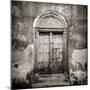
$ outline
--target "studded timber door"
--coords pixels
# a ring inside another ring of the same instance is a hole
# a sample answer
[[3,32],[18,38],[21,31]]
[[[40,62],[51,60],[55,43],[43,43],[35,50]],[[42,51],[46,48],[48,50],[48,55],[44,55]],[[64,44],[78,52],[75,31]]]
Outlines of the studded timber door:
[[39,39],[38,43],[39,41],[38,50],[38,63],[39,73],[60,73],[61,71],[61,65],[63,58],[63,47],[62,43],[63,45],[62,36],[61,34],[52,34],[51,32],[49,33],[39,33],[39,37],[38,41]]

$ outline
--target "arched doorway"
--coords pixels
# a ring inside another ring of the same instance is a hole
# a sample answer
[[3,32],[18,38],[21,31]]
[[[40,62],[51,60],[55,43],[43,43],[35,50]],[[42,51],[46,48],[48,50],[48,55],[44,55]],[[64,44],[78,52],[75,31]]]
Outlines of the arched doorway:
[[49,73],[51,74],[60,73],[64,72],[68,70],[67,68],[68,68],[67,50],[67,25],[65,17],[61,14],[57,12],[53,11],[49,11],[47,12],[46,12],[38,16],[37,17],[34,22],[34,27],[33,25],[34,31],[34,38],[35,54],[35,63],[34,65],[37,70],[38,68],[38,73],[43,74]]

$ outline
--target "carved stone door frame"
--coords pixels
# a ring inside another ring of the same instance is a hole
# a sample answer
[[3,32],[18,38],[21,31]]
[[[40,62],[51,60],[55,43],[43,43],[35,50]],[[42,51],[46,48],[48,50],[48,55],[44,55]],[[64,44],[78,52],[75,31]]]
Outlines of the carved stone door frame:
[[[67,65],[65,68],[64,66],[64,70],[68,71],[68,53],[67,54],[68,50],[67,52],[68,41],[67,43],[68,36],[67,25],[65,17],[61,14],[55,11],[48,11],[44,13],[36,17],[36,18],[33,25],[33,29],[34,39],[33,37],[34,43],[34,68],[37,68],[37,63],[38,51],[38,47],[39,43],[38,45],[39,33],[42,32],[53,32],[49,34],[52,34],[54,32],[58,33],[62,33],[63,37],[63,51],[64,55],[63,53],[64,57],[63,55],[63,60],[65,64],[66,65]],[[55,23],[52,23],[53,19],[55,22],[56,20],[56,25],[54,25]],[[51,19],[52,21],[50,21]]]

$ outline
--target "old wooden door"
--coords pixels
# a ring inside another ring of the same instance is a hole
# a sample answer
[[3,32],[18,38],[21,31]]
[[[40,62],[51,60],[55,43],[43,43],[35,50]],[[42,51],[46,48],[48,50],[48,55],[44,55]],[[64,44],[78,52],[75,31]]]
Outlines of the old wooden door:
[[39,41],[38,48],[38,62],[39,66],[38,64],[39,68],[38,66],[39,70],[39,73],[60,73],[61,71],[61,66],[63,58],[63,45],[62,34],[55,33],[49,32],[50,33],[46,33],[42,32],[44,33],[39,33],[39,36],[38,41],[39,39],[38,43]]

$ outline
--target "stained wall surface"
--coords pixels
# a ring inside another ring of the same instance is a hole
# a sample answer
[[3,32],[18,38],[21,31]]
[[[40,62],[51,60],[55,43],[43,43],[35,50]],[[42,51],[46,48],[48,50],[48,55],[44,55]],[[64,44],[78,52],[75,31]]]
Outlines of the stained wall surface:
[[[71,63],[75,66],[75,62],[79,62],[83,64],[83,68],[84,66],[84,65],[87,61],[87,6],[77,5],[62,4],[52,3],[46,3],[32,2],[28,2],[12,1],[12,13],[11,11],[12,19],[12,54],[12,68],[13,77],[21,78],[25,78],[27,72],[31,70],[32,69],[34,64],[33,59],[33,49],[34,51],[33,44],[33,25],[35,18],[39,15],[48,11],[49,10],[57,11],[58,12],[65,16],[66,22],[67,20],[68,32],[68,61],[70,64],[69,64],[69,68],[72,72],[72,65],[70,65]],[[15,68],[19,67],[18,68],[18,69]]]

